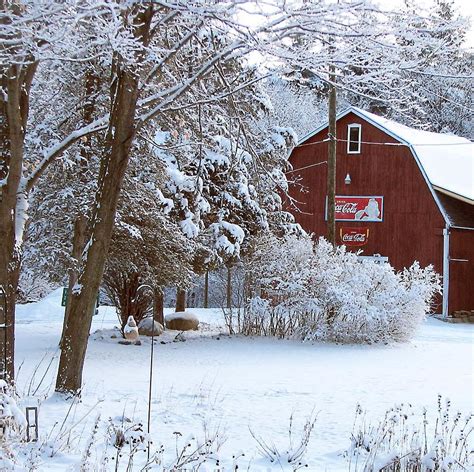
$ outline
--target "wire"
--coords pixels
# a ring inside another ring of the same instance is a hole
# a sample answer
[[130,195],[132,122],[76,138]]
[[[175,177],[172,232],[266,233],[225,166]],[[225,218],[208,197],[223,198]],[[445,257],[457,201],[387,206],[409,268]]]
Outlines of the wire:
[[318,163],[313,164],[303,167],[291,170],[287,172],[284,173],[287,174],[302,170],[316,166],[318,166],[322,164],[327,164],[327,161],[323,161]]
[[[361,144],[374,145],[397,146],[403,146],[407,147],[418,146],[442,146],[465,145],[473,145],[474,143],[471,141],[467,142],[445,143],[423,143],[417,144],[419,143],[414,144],[396,143],[378,142],[356,141],[351,141],[352,142],[357,142]],[[321,141],[316,141],[309,143],[305,143],[295,146],[295,148],[320,144],[331,141],[327,138]],[[336,138],[336,142],[342,142],[347,143],[349,141],[345,139]]]
[[331,141],[327,138],[321,141],[314,141],[310,143],[305,143],[297,145],[294,147],[297,148],[307,146],[309,146],[323,143]]

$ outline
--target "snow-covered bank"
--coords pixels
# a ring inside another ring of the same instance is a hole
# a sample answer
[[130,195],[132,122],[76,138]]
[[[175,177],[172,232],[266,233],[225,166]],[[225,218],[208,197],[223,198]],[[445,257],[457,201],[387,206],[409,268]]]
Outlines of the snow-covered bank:
[[[223,460],[242,450],[258,459],[256,443],[249,430],[273,443],[285,446],[287,442],[289,417],[293,414],[297,430],[314,409],[318,416],[307,457],[311,470],[347,470],[347,465],[338,452],[348,447],[356,404],[368,410],[368,418],[377,419],[395,403],[409,402],[420,410],[424,406],[435,412],[438,393],[450,398],[455,408],[467,413],[473,410],[473,354],[474,326],[445,324],[433,319],[426,321],[412,343],[392,346],[359,346],[303,343],[266,338],[229,337],[218,333],[224,332],[222,313],[218,310],[193,310],[205,324],[200,332],[185,333],[183,342],[175,340],[176,332],[168,332],[158,338],[155,346],[152,418],[152,434],[159,442],[174,442],[173,432],[201,434],[205,425],[208,429],[219,428],[227,439],[220,452]],[[118,345],[113,329],[117,322],[113,307],[101,307],[94,319],[85,366],[82,402],[73,408],[76,420],[93,408],[85,423],[89,426],[99,411],[104,419],[122,414],[143,422],[146,418],[150,342],[146,339],[141,346]],[[27,394],[34,369],[46,353],[33,384],[37,384],[52,356],[56,356],[62,322],[59,293],[37,304],[19,307],[17,337],[18,389]],[[53,395],[40,405],[40,433],[45,434],[65,416],[70,404]],[[54,383],[56,358],[36,395],[45,394]],[[66,470],[64,460],[53,456],[41,470]],[[88,427],[81,426],[83,441],[88,435]]]

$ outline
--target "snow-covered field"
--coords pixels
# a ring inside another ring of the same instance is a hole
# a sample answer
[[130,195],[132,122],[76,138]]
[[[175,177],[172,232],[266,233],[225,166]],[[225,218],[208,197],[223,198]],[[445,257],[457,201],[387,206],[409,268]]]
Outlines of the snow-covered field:
[[[230,337],[224,334],[223,319],[220,310],[194,310],[204,323],[202,331],[184,334],[185,341],[174,341],[177,332],[167,332],[155,341],[152,416],[152,434],[156,442],[174,445],[177,430],[185,436],[219,429],[225,441],[220,451],[224,464],[235,454],[245,450],[246,463],[261,464],[256,442],[250,431],[267,441],[285,448],[288,442],[289,417],[293,414],[296,432],[313,412],[317,413],[317,420],[306,458],[310,471],[347,471],[347,465],[340,453],[349,446],[356,405],[361,404],[370,419],[377,420],[394,404],[408,402],[421,411],[424,405],[435,414],[438,393],[451,399],[454,408],[466,413],[473,411],[473,354],[474,326],[445,324],[433,319],[426,321],[412,343],[392,346],[355,346],[305,343],[264,338]],[[94,318],[84,371],[84,387],[81,402],[73,407],[67,421],[72,425],[84,415],[89,414],[74,431],[73,446],[90,435],[89,428],[99,412],[103,419],[123,415],[146,423],[150,350],[150,340],[144,340],[141,346],[118,344],[114,329],[117,319],[113,307],[102,307]],[[20,393],[46,399],[40,401],[39,416],[40,434],[44,437],[52,430],[55,423],[63,421],[71,403],[53,394],[63,310],[60,305],[60,291],[56,291],[40,303],[18,307],[16,364],[19,368],[18,387]],[[70,455],[63,451],[50,458],[43,458],[42,471],[68,470],[81,458],[72,446]],[[40,386],[36,389],[52,357],[54,359]],[[49,437],[54,438],[58,425]]]

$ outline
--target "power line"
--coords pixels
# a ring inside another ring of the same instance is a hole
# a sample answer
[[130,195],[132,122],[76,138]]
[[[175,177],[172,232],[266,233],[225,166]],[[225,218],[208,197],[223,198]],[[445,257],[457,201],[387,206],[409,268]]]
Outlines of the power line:
[[327,165],[327,161],[323,161],[318,163],[313,164],[303,167],[291,170],[287,172],[284,173],[287,174],[302,170],[313,167],[321,165],[326,163]]
[[[443,143],[415,143],[411,144],[399,143],[377,142],[357,141],[361,144],[374,145],[397,146],[403,146],[407,147],[416,146],[442,146],[465,145],[473,145],[474,143],[470,141],[468,142]],[[315,145],[325,143],[331,141],[327,138],[320,141],[314,141],[310,143],[306,143],[300,144],[294,147],[296,148]],[[346,143],[350,141],[345,139],[336,138],[336,141]],[[350,142],[355,142],[354,140]]]

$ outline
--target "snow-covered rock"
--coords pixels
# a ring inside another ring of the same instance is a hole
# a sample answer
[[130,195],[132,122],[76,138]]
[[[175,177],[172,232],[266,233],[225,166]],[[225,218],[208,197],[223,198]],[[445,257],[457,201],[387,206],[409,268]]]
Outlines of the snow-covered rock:
[[169,329],[184,331],[191,330],[197,330],[199,325],[199,321],[196,315],[190,312],[185,311],[183,312],[177,312],[167,315],[165,318],[166,327]]
[[158,336],[162,334],[165,328],[157,321],[153,321],[152,317],[146,317],[141,320],[138,325],[139,334],[145,336]]

